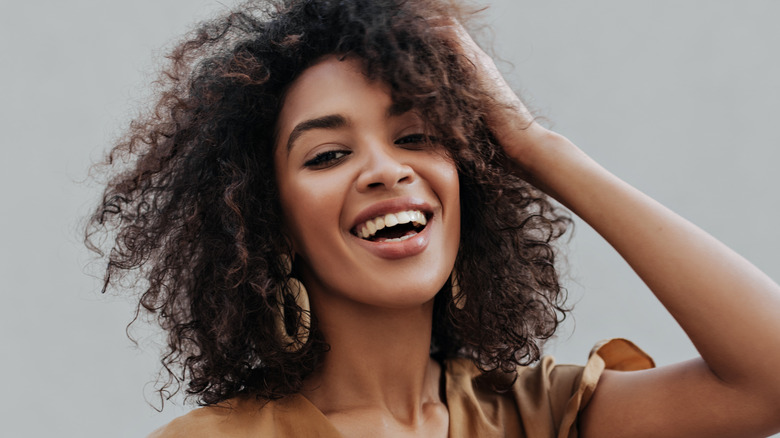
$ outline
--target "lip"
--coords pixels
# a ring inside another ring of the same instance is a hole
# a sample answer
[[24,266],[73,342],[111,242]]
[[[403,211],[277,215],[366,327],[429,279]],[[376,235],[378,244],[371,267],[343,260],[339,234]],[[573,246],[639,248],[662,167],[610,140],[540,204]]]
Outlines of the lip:
[[[426,202],[418,198],[409,197],[392,199],[375,203],[361,211],[355,218],[349,232],[350,236],[355,239],[359,245],[378,257],[386,259],[398,259],[415,255],[424,251],[430,241],[431,230],[435,225],[433,218],[433,208]],[[418,210],[423,212],[429,220],[425,228],[414,236],[403,241],[389,242],[374,242],[363,239],[355,235],[352,231],[358,225],[370,219],[384,214],[401,212],[408,210]]]

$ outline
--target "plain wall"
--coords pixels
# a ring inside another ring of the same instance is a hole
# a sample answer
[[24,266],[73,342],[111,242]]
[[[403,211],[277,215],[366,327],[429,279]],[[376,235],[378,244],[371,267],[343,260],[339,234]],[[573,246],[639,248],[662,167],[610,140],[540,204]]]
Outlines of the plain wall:
[[[100,280],[85,274],[89,256],[81,242],[79,222],[96,202],[100,188],[85,182],[89,164],[99,159],[143,103],[161,51],[196,21],[235,2],[210,0],[63,1],[0,2],[0,143],[0,194],[3,206],[0,218],[0,327],[4,397],[0,403],[4,436],[139,437],[190,409],[169,403],[160,415],[147,402],[158,405],[151,386],[157,371],[156,340],[141,326],[136,330],[144,348],[137,350],[124,334],[134,306],[130,297],[99,294]],[[529,1],[496,0],[482,15],[494,31],[485,33],[483,41],[493,41],[502,68],[533,109],[610,170],[694,222],[748,258],[775,279],[780,279],[776,250],[780,245],[779,173],[774,170],[780,160],[780,56],[779,2],[773,1]],[[695,356],[695,350],[680,329],[618,255],[586,225],[580,221],[568,248],[568,289],[575,311],[548,350],[562,362],[583,363],[592,344],[603,338],[627,336],[665,365]]]

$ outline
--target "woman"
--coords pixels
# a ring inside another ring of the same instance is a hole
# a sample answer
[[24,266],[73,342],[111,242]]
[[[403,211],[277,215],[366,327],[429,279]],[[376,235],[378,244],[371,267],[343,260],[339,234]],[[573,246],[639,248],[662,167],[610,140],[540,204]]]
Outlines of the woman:
[[[111,156],[130,158],[132,165],[110,183],[92,224],[117,232],[105,284],[118,283],[123,273],[140,269],[147,284],[140,303],[169,332],[168,353],[162,361],[174,382],[187,381],[187,392],[206,406],[158,431],[157,436],[568,436],[762,436],[779,429],[780,379],[774,373],[780,354],[779,287],[721,244],[605,171],[566,139],[536,124],[484,53],[471,40],[448,3],[359,1],[289,1],[272,10],[248,5],[230,16],[204,25],[174,52],[154,114],[136,122]],[[685,329],[703,357],[698,360],[654,370],[617,372],[650,367],[653,362],[627,341],[614,341],[600,347],[584,367],[555,367],[549,358],[529,368],[540,356],[540,342],[552,335],[564,312],[552,245],[569,223],[539,189],[556,198],[600,232],[626,259]]]

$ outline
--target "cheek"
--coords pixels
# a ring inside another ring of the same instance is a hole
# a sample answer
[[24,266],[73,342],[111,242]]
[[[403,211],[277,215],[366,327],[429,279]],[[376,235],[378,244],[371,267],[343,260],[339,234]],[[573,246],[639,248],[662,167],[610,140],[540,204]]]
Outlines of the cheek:
[[457,172],[455,172],[455,176],[451,182],[450,189],[449,213],[451,214],[451,223],[448,231],[450,239],[449,239],[456,247],[456,253],[460,243],[461,223],[460,190],[459,181],[457,176]]
[[307,228],[301,226],[307,222],[307,218],[310,214],[308,207],[311,205],[308,199],[301,199],[301,195],[306,193],[291,174],[284,162],[280,163],[277,156],[276,169],[276,180],[279,193],[279,203],[281,208],[282,220],[282,231],[292,246],[292,250],[299,255],[302,242],[302,232]]
[[459,245],[461,227],[460,229],[460,190],[459,177],[455,163],[449,157],[443,156],[439,156],[429,168],[432,170],[428,177],[433,190],[439,198],[444,210],[443,212],[446,223],[447,242],[452,242],[455,246]]
[[431,177],[433,181],[434,190],[438,192],[442,202],[448,204],[444,206],[451,210],[456,208],[459,218],[460,204],[460,192],[459,177],[455,163],[450,158],[440,158],[437,162],[435,175]]
[[320,184],[314,184],[303,174],[297,168],[293,168],[287,157],[284,156],[284,152],[277,149],[274,156],[275,171],[282,217],[282,231],[292,246],[292,250],[298,255],[304,255],[304,250],[307,246],[313,231],[321,222],[318,217],[326,214],[322,207],[334,201],[328,196],[328,188]]
[[303,178],[298,178],[293,180],[288,180],[280,184],[280,197],[286,234],[292,239],[293,248],[295,252],[307,259],[328,246],[330,241],[335,237],[333,231],[339,229],[339,223],[341,207],[343,200],[339,183],[332,178],[309,179]]

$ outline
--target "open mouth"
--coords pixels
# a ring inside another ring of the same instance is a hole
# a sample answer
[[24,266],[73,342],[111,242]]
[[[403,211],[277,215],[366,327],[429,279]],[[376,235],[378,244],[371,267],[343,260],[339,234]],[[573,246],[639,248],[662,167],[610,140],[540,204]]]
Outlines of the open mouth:
[[425,228],[429,219],[424,212],[417,210],[409,210],[396,213],[390,213],[372,218],[356,226],[352,231],[353,234],[362,239],[374,242],[399,242],[413,237]]

